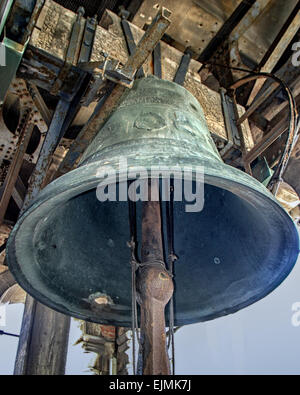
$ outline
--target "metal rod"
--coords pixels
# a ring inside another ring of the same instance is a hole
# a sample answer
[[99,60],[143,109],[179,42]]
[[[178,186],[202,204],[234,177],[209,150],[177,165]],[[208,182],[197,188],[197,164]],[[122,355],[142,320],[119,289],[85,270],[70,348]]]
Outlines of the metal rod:
[[19,335],[8,333],[1,330],[0,331],[0,335],[4,335],[8,336],[15,337],[19,338]]
[[33,100],[35,105],[40,113],[44,121],[48,127],[50,127],[49,126],[51,122],[51,113],[48,108],[45,102],[36,85],[28,83],[28,86],[30,94]]
[[178,84],[180,85],[184,85],[185,80],[189,67],[191,60],[191,54],[188,50],[182,57],[181,61],[175,76],[173,81]]
[[267,89],[257,100],[255,100],[252,104],[241,117],[237,120],[236,125],[239,125],[243,123],[246,119],[250,117],[257,108],[279,87],[279,83],[275,82]]
[[41,11],[44,5],[45,1],[46,0],[37,0],[34,8],[31,14],[30,20],[29,21],[25,29],[23,36],[21,40],[21,44],[24,45],[27,43],[30,37],[35,26]]
[[[127,20],[123,19],[121,20],[121,24],[126,42],[129,55],[132,56],[134,53],[136,49],[136,45],[134,39],[129,22]],[[141,78],[145,77],[145,76],[143,68],[142,66],[137,72],[136,74],[136,78]]]
[[29,186],[22,210],[23,211],[27,208],[30,203],[37,195],[40,191],[42,187],[51,158],[61,138],[61,130],[69,109],[70,103],[65,101],[61,99],[57,105],[56,109],[54,114],[48,131],[39,156],[37,163],[33,172],[31,176]]
[[77,64],[78,59],[80,50],[83,33],[83,27],[82,23],[83,17],[85,13],[85,9],[83,7],[79,7],[77,11],[77,17],[73,25],[71,36],[69,40],[69,44],[64,65],[60,72],[58,77],[54,83],[50,92],[53,96],[57,96],[63,85],[66,78],[67,78],[72,66]]
[[262,138],[262,140],[254,146],[252,150],[247,153],[244,159],[247,163],[251,163],[259,156],[275,141],[287,130],[288,126],[289,125],[282,125],[282,123],[279,123],[277,127],[272,130]]
[[153,73],[156,77],[161,78],[162,78],[162,71],[161,52],[161,45],[162,44],[158,43],[153,52]]
[[143,36],[137,46],[134,55],[130,56],[122,71],[124,75],[131,76],[131,79],[133,79],[136,72],[144,63],[147,59],[163,36],[165,32],[171,23],[169,19],[171,12],[165,8],[163,6],[154,19],[152,23]]
[[148,193],[149,201],[143,203],[142,226],[142,246],[141,250],[142,260],[142,265],[139,269],[137,275],[137,284],[138,300],[141,310],[141,334],[143,362],[143,375],[170,375],[170,363],[166,345],[165,316],[165,307],[171,298],[174,290],[173,282],[171,277],[166,269],[163,259],[162,225],[161,220],[161,209],[159,201],[150,201],[153,194],[159,194],[159,180],[152,180],[152,184],[149,180],[149,188]]

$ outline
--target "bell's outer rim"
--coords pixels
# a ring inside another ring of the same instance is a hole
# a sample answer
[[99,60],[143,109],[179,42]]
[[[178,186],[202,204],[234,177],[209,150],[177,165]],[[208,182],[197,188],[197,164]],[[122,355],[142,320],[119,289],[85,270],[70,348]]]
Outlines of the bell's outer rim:
[[[18,254],[16,247],[16,238],[24,223],[28,217],[34,215],[37,209],[43,209],[42,215],[37,216],[35,226],[39,223],[40,219],[47,215],[47,206],[50,201],[55,200],[59,205],[80,194],[96,188],[102,179],[96,176],[98,169],[113,165],[112,163],[106,164],[95,162],[84,165],[60,177],[44,188],[39,195],[18,220],[9,237],[6,247],[8,266],[16,280],[26,292],[38,301],[59,312],[70,316],[88,321],[102,324],[115,325],[130,327],[131,321],[125,322],[121,321],[117,323],[104,319],[99,320],[98,315],[92,314],[88,316],[72,310],[60,303],[53,302],[46,297],[37,289],[33,288],[22,269],[23,265],[19,263]],[[278,279],[274,282],[262,292],[249,299],[243,303],[204,317],[196,317],[196,312],[192,319],[175,320],[175,325],[185,325],[208,321],[234,313],[257,302],[271,293],[286,279],[293,269],[297,261],[299,250],[299,235],[295,224],[290,216],[279,203],[273,195],[257,180],[245,173],[221,162],[222,168],[227,167],[231,173],[236,173],[237,179],[220,176],[220,172],[210,166],[212,161],[204,161],[198,165],[200,166],[207,162],[207,166],[205,166],[205,184],[209,184],[230,191],[236,195],[249,202],[255,204],[257,198],[264,199],[264,203],[272,205],[276,207],[278,215],[285,219],[286,223],[289,228],[291,237],[291,244],[295,246],[294,253],[295,257]],[[120,171],[120,181],[127,176],[127,168],[125,172]],[[134,172],[138,166],[130,166],[130,170]],[[233,188],[228,188],[230,183]],[[188,311],[189,315],[194,312]],[[191,168],[196,168],[192,164]],[[164,163],[160,166],[164,167]],[[32,260],[34,260],[33,253]]]

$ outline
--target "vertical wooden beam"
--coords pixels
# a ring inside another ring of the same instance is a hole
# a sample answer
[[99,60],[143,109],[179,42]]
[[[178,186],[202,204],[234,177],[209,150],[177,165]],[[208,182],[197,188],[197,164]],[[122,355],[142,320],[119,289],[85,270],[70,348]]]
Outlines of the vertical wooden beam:
[[39,303],[29,296],[27,296],[23,318],[22,326],[16,360],[14,374],[17,375],[64,375],[67,355],[68,344],[70,325],[70,318],[54,311]]

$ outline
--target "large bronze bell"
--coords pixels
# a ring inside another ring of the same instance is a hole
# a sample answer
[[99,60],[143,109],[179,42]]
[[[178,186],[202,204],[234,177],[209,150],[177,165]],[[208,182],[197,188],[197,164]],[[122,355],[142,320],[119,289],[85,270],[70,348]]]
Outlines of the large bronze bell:
[[[22,287],[36,299],[56,310],[85,320],[120,326],[131,326],[131,281],[130,252],[127,243],[130,238],[128,219],[128,203],[124,201],[99,202],[96,195],[96,189],[101,179],[99,170],[116,170],[120,182],[126,179],[128,169],[119,165],[119,157],[126,158],[130,171],[134,172],[140,165],[149,169],[153,165],[171,168],[204,166],[205,176],[205,201],[203,210],[198,212],[186,212],[186,202],[175,201],[174,206],[174,237],[175,251],[179,258],[175,268],[175,325],[182,325],[209,320],[235,312],[261,299],[274,290],[289,274],[297,259],[299,248],[299,237],[292,220],[263,185],[245,173],[223,163],[211,138],[202,109],[197,100],[184,88],[170,82],[149,77],[136,82],[132,90],[128,91],[119,108],[109,119],[86,151],[78,168],[53,182],[42,191],[38,198],[24,214],[13,229],[8,244],[7,254],[10,269]],[[137,202],[138,239],[140,237],[142,202]]]

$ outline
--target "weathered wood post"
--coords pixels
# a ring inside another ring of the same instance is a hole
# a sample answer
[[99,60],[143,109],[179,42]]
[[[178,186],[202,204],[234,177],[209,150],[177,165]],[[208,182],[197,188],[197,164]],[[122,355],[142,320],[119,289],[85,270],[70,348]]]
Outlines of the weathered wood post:
[[70,325],[70,317],[61,314],[39,303],[29,296],[27,296],[23,318],[22,327],[17,354],[14,373],[16,375],[64,375],[67,355],[68,344]]

